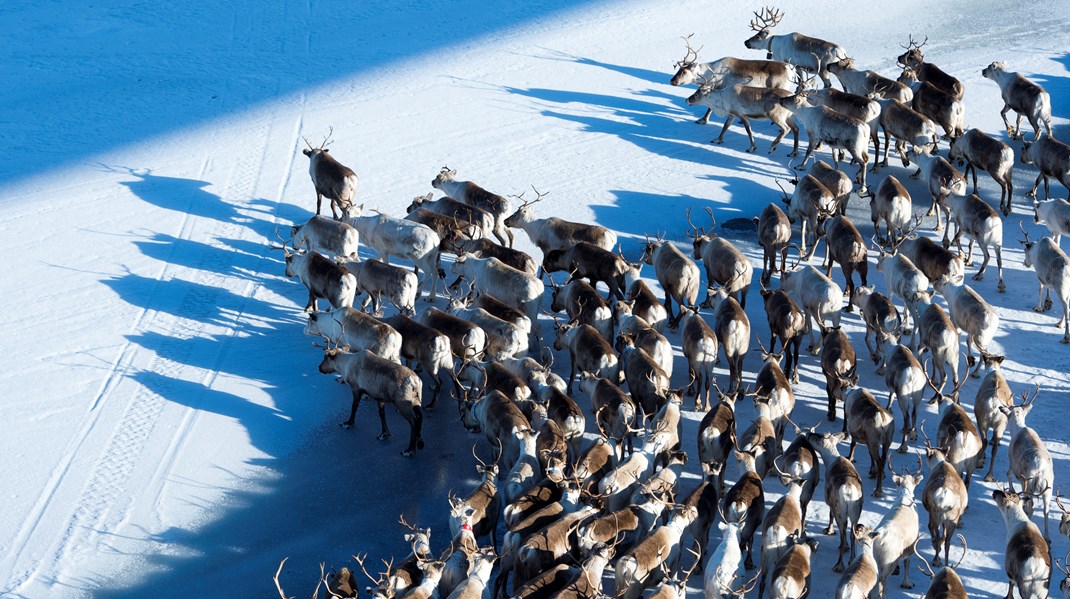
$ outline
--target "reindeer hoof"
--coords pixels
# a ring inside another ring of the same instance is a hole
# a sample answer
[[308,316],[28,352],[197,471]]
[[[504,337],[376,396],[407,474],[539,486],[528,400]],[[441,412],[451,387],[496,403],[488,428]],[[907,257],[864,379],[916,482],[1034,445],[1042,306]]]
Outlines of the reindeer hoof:
[[415,451],[409,450],[407,449],[403,451],[400,454],[406,457],[411,457],[415,455]]
[[842,563],[838,563],[833,567],[833,571],[837,573],[841,573],[844,572],[844,567]]
[[998,283],[997,287],[997,291],[1000,293],[1004,293],[1006,291],[1006,287],[1003,281],[1002,280]]
[[1050,299],[1046,299],[1044,303],[1044,310],[1048,310],[1052,308],[1053,304],[1051,300]]
[[695,120],[696,124],[704,125],[708,123],[708,120],[704,118],[700,118],[700,119]]
[[877,498],[879,498],[878,499],[883,497],[883,493],[881,489],[875,489],[873,493],[872,492],[872,497]]
[[1060,341],[1060,343],[1065,344],[1070,344],[1070,336],[1064,336]]
[[1045,311],[1045,307],[1042,305],[1037,305],[1031,309],[1035,312],[1041,313]]
[[723,140],[717,139],[711,140],[711,144],[719,145],[723,144]]
[[750,148],[749,148],[745,151],[748,153],[753,153],[756,151],[757,147],[755,146]]
[[339,424],[340,427],[346,430],[350,430],[352,428],[353,424],[352,422],[344,422]]
[[[984,478],[983,480],[986,482],[994,482],[996,481],[995,477],[991,474],[987,474]],[[962,526],[961,521],[959,525],[960,527]]]
[[378,441],[379,440],[388,440],[391,436],[389,432],[385,432],[377,436]]
[[[979,272],[978,272],[971,278],[976,281],[982,281],[984,277],[983,273]],[[969,262],[964,264],[968,266],[972,264],[972,262]]]
[[904,441],[897,449],[896,452],[899,453],[907,453],[908,449],[907,445]]

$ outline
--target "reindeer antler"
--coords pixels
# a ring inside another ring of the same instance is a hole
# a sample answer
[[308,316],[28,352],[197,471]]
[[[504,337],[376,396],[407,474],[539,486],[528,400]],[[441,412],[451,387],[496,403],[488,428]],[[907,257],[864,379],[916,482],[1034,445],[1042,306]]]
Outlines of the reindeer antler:
[[687,53],[684,59],[675,63],[676,66],[682,66],[686,64],[691,64],[697,61],[698,57],[698,52],[705,46],[700,46],[699,50],[694,50],[690,44],[690,40],[694,33],[687,36],[681,36],[687,46]]
[[333,134],[333,126],[331,126],[328,133],[325,137],[319,149],[326,148],[331,141],[331,137]]
[[756,11],[753,13],[756,18],[749,23],[752,30],[760,32],[776,26],[783,17],[783,12],[775,9],[770,6],[766,6],[760,13]]

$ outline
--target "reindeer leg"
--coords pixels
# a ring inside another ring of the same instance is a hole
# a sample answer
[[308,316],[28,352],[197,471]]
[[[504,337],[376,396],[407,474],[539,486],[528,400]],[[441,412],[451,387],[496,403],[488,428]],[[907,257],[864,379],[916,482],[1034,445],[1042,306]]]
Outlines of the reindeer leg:
[[381,423],[382,432],[376,439],[382,440],[386,440],[390,438],[391,434],[386,421],[385,410],[385,402],[381,401],[378,401],[378,412]]
[[1006,131],[1013,140],[1016,136],[1007,118],[1006,113],[1012,108],[1008,105],[1006,103],[1000,113],[1000,114],[1005,124]]
[[708,123],[709,118],[712,113],[712,108],[707,108],[706,114],[696,121],[697,124],[702,124],[704,125]]
[[724,124],[721,132],[718,137],[711,141],[711,143],[716,144],[723,144],[724,139],[723,139],[731,123],[735,117],[733,115],[729,114]]
[[351,429],[355,420],[355,415],[364,393],[362,389],[352,389],[352,399],[351,412],[348,420],[340,424],[340,426],[345,429]]
[[309,293],[309,298],[304,309],[306,313],[318,311],[317,297],[311,290]]
[[317,190],[317,210],[316,212],[317,216],[320,215],[321,211],[322,195]]
[[[1021,130],[1020,132],[1021,123],[1023,116],[1021,113],[1018,113],[1016,119],[1015,131],[1013,137],[1014,139],[1018,139],[1022,137]],[[1039,136],[1039,130],[1038,133]]]
[[[744,118],[740,118],[741,121],[745,129],[749,139],[751,145],[746,151],[750,153],[756,152],[757,146],[753,137],[752,130],[748,119]],[[780,137],[782,137],[782,133]]]

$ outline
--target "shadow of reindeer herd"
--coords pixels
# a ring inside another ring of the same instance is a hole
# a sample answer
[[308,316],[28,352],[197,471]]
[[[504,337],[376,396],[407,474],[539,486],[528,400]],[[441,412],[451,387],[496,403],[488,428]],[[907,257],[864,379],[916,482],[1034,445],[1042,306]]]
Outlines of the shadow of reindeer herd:
[[[445,196],[416,198],[403,219],[356,205],[357,176],[328,153],[329,138],[305,149],[317,198],[317,216],[294,227],[282,246],[287,277],[296,277],[309,289],[307,334],[324,338],[321,373],[334,374],[353,391],[348,428],[363,397],[377,402],[383,439],[390,437],[384,407],[393,405],[410,426],[407,457],[422,449],[423,410],[450,391],[468,431],[481,431],[498,455],[493,464],[476,457],[482,480],[467,496],[449,497],[451,541],[443,553],[432,552],[428,530],[404,522],[412,554],[373,577],[357,555],[369,596],[387,598],[604,597],[604,570],[612,570],[614,597],[684,597],[691,575],[701,573],[705,597],[803,597],[811,590],[810,560],[817,543],[805,526],[808,505],[822,478],[830,517],[826,535],[839,531],[836,598],[884,596],[888,577],[901,569],[908,589],[910,559],[916,555],[929,571],[928,597],[968,597],[948,555],[957,531],[974,471],[989,461],[985,481],[995,481],[995,458],[1006,428],[1010,429],[1008,476],[991,495],[1006,521],[1008,596],[1047,597],[1052,573],[1048,519],[1054,484],[1052,456],[1026,419],[1040,388],[1016,400],[989,346],[1000,320],[989,301],[963,281],[977,243],[984,259],[973,279],[981,280],[994,250],[1001,293],[1003,218],[1011,213],[1015,152],[1007,144],[964,124],[964,85],[928,61],[913,37],[898,61],[904,71],[897,81],[858,67],[840,45],[796,33],[772,34],[784,14],[769,8],[756,13],[746,47],[766,51],[766,60],[722,59],[701,64],[689,40],[672,85],[700,84],[688,101],[726,120],[717,144],[734,120],[743,123],[755,151],[750,119],[767,119],[781,128],[769,151],[790,131],[796,156],[800,125],[809,140],[793,193],[769,204],[755,219],[764,254],[760,284],[771,336],[752,387],[744,386],[742,362],[752,335],[745,308],[754,266],[734,244],[686,218],[694,251],[686,254],[669,241],[647,239],[638,264],[614,252],[618,235],[603,227],[536,215],[541,193],[517,206],[444,167],[431,184]],[[1070,258],[1059,248],[1060,235],[1070,230],[1070,202],[1047,198],[1049,177],[1070,184],[1070,147],[1052,137],[1050,99],[1041,87],[995,61],[981,72],[1001,89],[1008,136],[1019,140],[1023,116],[1035,131],[1019,158],[1040,171],[1030,195],[1034,216],[1051,234],[1035,241],[1022,229],[1026,266],[1035,269],[1041,291],[1037,312],[1057,304],[1063,344],[1069,341]],[[875,497],[881,497],[893,436],[904,453],[918,437],[917,411],[928,389],[940,407],[937,428],[919,449],[917,470],[892,473],[896,498],[875,529],[859,523],[865,494],[852,458],[857,443],[867,447]],[[799,428],[792,419],[803,336],[825,378],[830,422],[844,406],[840,432]],[[887,163],[891,147],[927,186],[943,244],[918,234],[910,193],[891,175],[871,192],[865,177]],[[858,381],[855,350],[839,326],[842,312],[857,312],[866,328],[865,344],[890,397],[884,406]],[[681,411],[688,396],[703,415],[695,443],[704,476],[694,488],[682,489]],[[319,579],[330,597],[357,597],[358,576],[348,568],[326,574]],[[866,241],[845,213],[854,193],[869,200],[876,235]],[[918,551],[920,522],[915,490],[919,484],[934,553],[931,569]],[[978,170],[989,173],[1001,190],[998,210],[976,194]],[[673,350],[666,328],[688,362],[688,385],[672,388]],[[969,373],[981,378],[971,417],[958,397]],[[542,263],[513,247],[513,229],[522,229],[543,254]],[[767,509],[762,483],[771,472],[788,489]],[[753,398],[757,418],[737,426],[734,404]],[[568,381],[555,372],[550,346],[569,355]],[[871,256],[887,281],[883,293],[866,281]],[[665,296],[662,303],[640,276],[649,265]],[[828,246],[825,265],[807,265],[821,236]],[[440,279],[448,305],[417,310],[417,299],[437,300]],[[554,318],[554,340],[540,336],[540,311]],[[734,457],[742,474],[726,490],[725,463]],[[730,370],[724,391],[713,374],[722,355]],[[808,159],[823,145],[831,149],[834,165]],[[838,168],[848,154],[859,169],[852,179]],[[846,292],[830,278],[834,262],[845,273]],[[376,250],[380,259],[358,260],[359,243]],[[590,403],[582,408],[573,397],[576,377]],[[696,259],[705,265],[707,298],[698,304],[702,277]],[[1043,512],[1043,532],[1030,518],[1038,501]],[[439,262],[442,252],[454,255],[449,276]],[[318,216],[326,196],[334,219]],[[755,533],[760,530],[759,561],[752,558]],[[890,409],[893,396],[901,409],[898,426]],[[786,256],[793,245],[800,256],[789,268]],[[565,283],[553,283],[551,272],[568,272]],[[319,299],[329,301],[332,311],[317,311]],[[1034,199],[1043,180],[1045,201]],[[848,457],[837,448],[850,440]],[[766,289],[775,274],[781,286]],[[1059,531],[1070,532],[1065,514]],[[723,532],[710,539],[714,522]]]

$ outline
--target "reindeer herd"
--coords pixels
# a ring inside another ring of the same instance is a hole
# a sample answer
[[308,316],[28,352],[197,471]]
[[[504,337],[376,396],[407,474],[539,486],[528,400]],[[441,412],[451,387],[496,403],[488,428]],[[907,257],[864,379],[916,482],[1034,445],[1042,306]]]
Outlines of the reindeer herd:
[[[726,119],[717,144],[735,119],[742,122],[755,151],[750,119],[769,119],[779,130],[769,152],[791,131],[796,155],[800,125],[810,141],[791,192],[768,204],[754,220],[763,256],[759,285],[771,335],[752,385],[745,382],[743,363],[755,338],[745,309],[755,266],[731,241],[718,235],[712,209],[709,228],[697,226],[687,210],[688,252],[661,237],[647,238],[635,263],[624,258],[615,233],[603,227],[536,215],[543,195],[502,197],[443,168],[430,185],[446,195],[417,197],[401,219],[355,204],[357,176],[319,147],[306,142],[318,213],[283,240],[286,276],[298,278],[308,290],[306,334],[324,339],[320,373],[336,375],[353,393],[347,429],[364,397],[377,402],[383,440],[390,436],[384,407],[390,403],[411,427],[406,456],[423,449],[423,414],[447,391],[465,429],[481,434],[496,456],[489,464],[473,449],[479,481],[466,495],[448,497],[450,541],[442,554],[431,551],[430,530],[401,521],[412,554],[374,576],[355,555],[375,599],[684,597],[694,574],[707,597],[800,598],[811,594],[811,561],[819,542],[805,523],[819,484],[830,516],[824,534],[838,533],[836,599],[886,597],[890,577],[901,573],[901,587],[911,589],[910,561],[917,556],[931,581],[923,597],[969,597],[950,555],[956,539],[968,551],[961,528],[975,471],[989,463],[984,482],[997,482],[996,455],[1009,427],[1008,470],[991,494],[1006,523],[1007,597],[1047,598],[1054,565],[1070,577],[1070,565],[1051,557],[1048,520],[1056,488],[1051,453],[1026,421],[1040,388],[1014,396],[991,344],[1001,322],[993,304],[964,281],[977,243],[984,258],[972,280],[982,280],[994,252],[999,292],[1003,292],[1003,219],[1012,213],[1014,149],[965,123],[963,83],[928,61],[912,37],[897,61],[904,71],[897,81],[858,67],[841,46],[797,33],[772,35],[784,14],[769,7],[756,14],[746,48],[767,50],[766,61],[727,57],[701,64],[689,36],[671,85],[700,85],[686,101]],[[1052,235],[1033,241],[1019,221],[1026,267],[1036,269],[1039,313],[1058,303],[1063,344],[1070,342],[1070,260],[1058,244],[1070,227],[1070,202],[1046,197],[1051,176],[1070,189],[1070,147],[1052,137],[1049,95],[1040,87],[995,61],[981,73],[998,84],[1004,101],[1003,117],[1010,139],[1019,139],[1022,117],[1036,132],[1018,155],[1041,172],[1029,195],[1035,217]],[[824,379],[830,423],[843,416],[840,428],[824,432],[793,421],[803,338]],[[942,243],[923,235],[907,188],[889,173],[871,193],[865,177],[887,167],[892,144],[903,163],[925,185]],[[883,497],[889,473],[895,500],[875,527],[861,521],[866,497],[854,457],[858,444],[867,450],[873,497]],[[840,325],[844,313],[857,313],[879,381],[860,381],[856,350]],[[358,575],[347,567],[324,575],[319,580],[331,597],[359,597]],[[869,201],[874,235],[867,241],[846,213],[855,194]],[[977,194],[977,170],[988,172],[1001,190],[997,210]],[[700,415],[697,441],[680,438],[686,398]],[[694,486],[681,483],[691,442],[703,476]],[[926,431],[918,414],[929,391],[938,413],[935,431]],[[920,553],[919,488],[934,557]],[[981,378],[970,415],[959,399],[969,376]],[[519,228],[542,253],[542,262],[512,246]],[[785,489],[767,508],[764,483],[772,474]],[[917,468],[894,470],[892,454],[916,453]],[[568,380],[554,372],[551,349],[568,355]],[[755,419],[737,423],[736,403],[753,400]],[[870,260],[884,276],[885,292],[868,282]],[[417,309],[417,298],[437,301],[440,278],[447,304]],[[542,340],[539,314],[553,318],[554,337]],[[687,363],[686,377],[674,372],[674,342]],[[834,165],[808,159],[823,145],[831,150]],[[822,238],[827,250],[821,266],[808,265]],[[859,166],[853,179],[838,168],[847,155]],[[651,266],[663,300],[640,277]],[[359,260],[360,242],[376,251],[378,259]],[[330,200],[334,220],[319,216],[323,196]],[[1070,512],[1064,511],[1058,531],[1070,536]],[[835,263],[844,275],[845,290],[830,278]],[[713,368],[724,360],[728,373],[719,384]],[[1039,502],[1044,532],[1030,517]],[[452,255],[449,283],[441,256]],[[1043,179],[1046,200],[1035,198]]]

